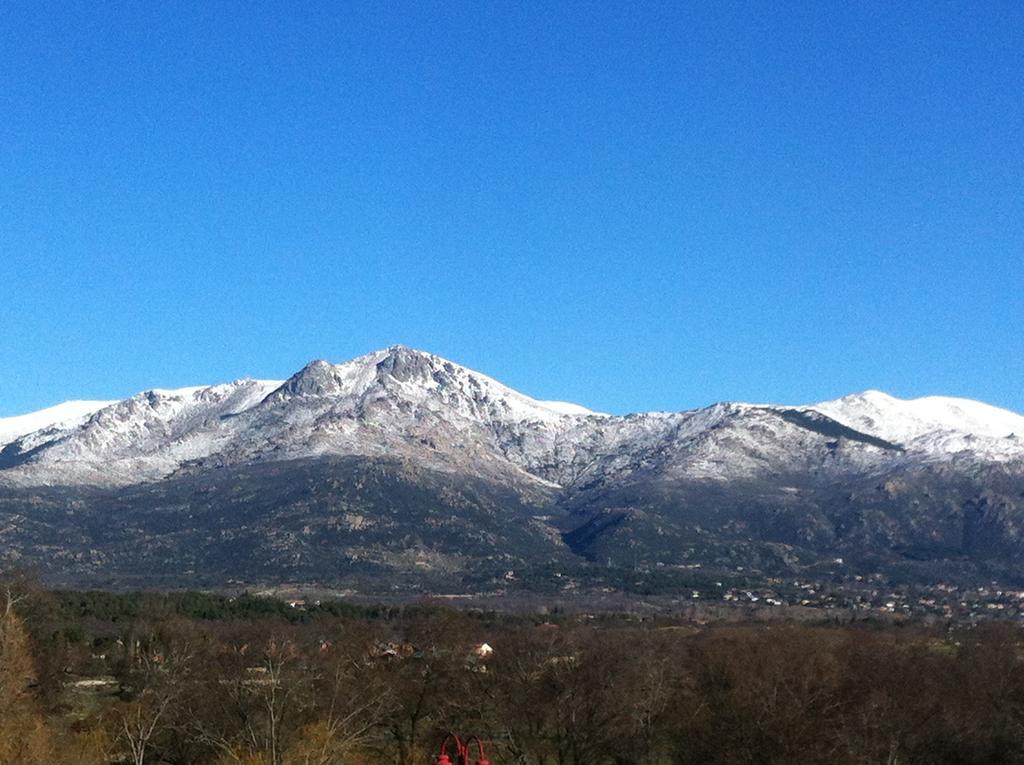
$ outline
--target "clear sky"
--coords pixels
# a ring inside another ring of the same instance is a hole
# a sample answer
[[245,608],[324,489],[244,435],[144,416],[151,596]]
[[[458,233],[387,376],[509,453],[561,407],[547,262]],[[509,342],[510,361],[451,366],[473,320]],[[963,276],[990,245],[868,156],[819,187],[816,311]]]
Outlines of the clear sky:
[[423,348],[468,365],[537,397],[571,400],[606,411],[692,408],[723,399],[806,403],[873,387],[904,397],[938,393],[972,397],[1024,412],[1024,4],[1018,2],[580,3],[531,2],[393,3],[90,2],[13,0],[0,4],[0,417],[74,398],[119,398],[143,389],[289,375],[313,357],[339,361],[397,342]]

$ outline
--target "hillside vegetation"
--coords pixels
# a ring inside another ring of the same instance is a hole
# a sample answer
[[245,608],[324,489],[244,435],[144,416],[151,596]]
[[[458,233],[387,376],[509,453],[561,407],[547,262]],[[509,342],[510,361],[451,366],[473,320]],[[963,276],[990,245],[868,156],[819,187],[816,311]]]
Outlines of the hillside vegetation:
[[184,593],[172,595],[47,592],[21,583],[4,590],[0,626],[0,764],[123,763],[294,765],[353,763],[368,765],[429,765],[445,730],[479,735],[488,742],[488,759],[496,765],[582,765],[632,763],[1024,763],[1024,667],[1020,629],[999,623],[947,632],[911,626],[742,625],[701,627],[664,618],[640,620],[623,617],[518,617],[431,607],[377,608]]

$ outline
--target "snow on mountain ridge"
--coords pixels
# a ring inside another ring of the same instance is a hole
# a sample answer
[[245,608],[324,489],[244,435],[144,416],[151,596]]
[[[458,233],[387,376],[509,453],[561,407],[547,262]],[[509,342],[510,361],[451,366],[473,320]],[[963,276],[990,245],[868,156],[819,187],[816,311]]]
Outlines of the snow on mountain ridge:
[[28,471],[45,474],[49,469],[61,478],[82,478],[102,483],[127,479],[134,473],[145,479],[170,472],[183,460],[207,454],[211,445],[227,437],[227,432],[219,427],[221,420],[253,407],[281,382],[245,379],[222,385],[148,390],[101,408],[71,427],[46,429],[27,434],[7,445],[3,454],[15,467],[24,464]]
[[501,442],[523,428],[546,432],[543,441],[549,441],[564,424],[590,415],[584,409],[538,402],[489,378],[433,355],[397,346],[336,365],[314,360],[286,381],[241,380],[221,385],[146,391],[106,407],[68,432],[28,434],[10,444],[0,463],[0,478],[31,484],[68,481],[116,483],[159,479],[189,465],[232,464],[269,459],[292,459],[324,454],[401,455],[442,465],[506,465],[497,470],[524,470],[501,455]]
[[545,408],[560,414],[585,416],[590,415],[595,415],[608,416],[603,413],[595,412],[580,405],[570,402],[547,400],[536,400],[536,403]]
[[[359,398],[386,390],[393,390],[412,403],[428,406],[432,399],[462,408],[461,414],[478,419],[494,416],[515,419],[558,420],[565,417],[598,415],[580,405],[563,402],[536,400],[502,384],[494,379],[430,353],[396,345],[337,365],[321,360],[312,361],[285,382],[272,396],[278,398],[300,395],[339,395]],[[485,411],[487,403],[496,404],[496,409]]]
[[[0,479],[29,484],[72,481],[110,483],[154,480],[185,470],[323,455],[391,456],[450,470],[521,473],[522,479],[569,485],[598,471],[628,472],[658,469],[678,476],[724,480],[778,470],[852,469],[881,463],[877,444],[848,432],[849,448],[821,452],[839,425],[904,447],[927,458],[955,454],[1024,461],[1024,417],[977,402],[933,397],[905,402],[874,390],[803,408],[725,402],[689,412],[632,414],[620,417],[598,414],[573,404],[535,400],[491,378],[437,356],[396,345],[339,364],[313,360],[285,381],[246,379],[220,385],[146,391],[119,402],[91,402],[106,405],[64,425],[15,436],[0,457]],[[793,420],[796,412],[813,412],[825,422]]]
[[36,431],[52,428],[66,427],[84,420],[97,411],[118,402],[112,401],[71,400],[40,410],[20,415],[0,419],[0,448],[11,442]]
[[1024,436],[1024,416],[974,400],[950,397],[930,396],[913,399],[900,399],[879,391],[871,390],[849,395],[833,401],[823,402],[809,407],[851,426],[855,423],[875,434],[895,440],[911,440],[926,433],[940,430],[955,431],[993,438],[1002,438],[1014,433]]
[[953,397],[931,396],[907,400],[897,398],[876,390],[870,390],[808,407],[852,428],[904,446],[913,450],[937,454],[947,454],[970,451],[992,458],[1007,458],[1019,456],[1024,450],[1024,416],[977,401]]

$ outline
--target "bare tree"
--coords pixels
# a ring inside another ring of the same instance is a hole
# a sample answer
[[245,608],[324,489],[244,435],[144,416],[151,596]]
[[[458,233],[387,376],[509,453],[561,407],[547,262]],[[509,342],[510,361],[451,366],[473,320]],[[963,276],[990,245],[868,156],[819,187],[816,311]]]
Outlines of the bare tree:
[[183,670],[190,658],[187,653],[174,661],[154,661],[154,657],[147,655],[138,657],[143,669],[137,673],[141,687],[134,692],[134,697],[120,712],[120,739],[129,747],[132,765],[144,765],[152,741],[162,723],[168,708],[178,691],[177,672]]
[[199,739],[222,753],[228,761],[240,761],[257,754],[269,765],[282,765],[291,738],[297,735],[305,723],[303,712],[313,704],[312,676],[301,669],[301,657],[293,642],[274,638],[270,640],[257,663],[247,662],[247,653],[238,653],[205,679],[204,710],[193,710],[193,734]]
[[353,751],[369,742],[385,708],[387,695],[386,690],[366,676],[365,668],[353,657],[341,657],[330,665],[318,684],[317,691],[318,698],[327,698],[327,703],[317,711],[316,719],[304,728],[297,744],[290,749],[287,755],[288,765],[331,765],[347,761]]

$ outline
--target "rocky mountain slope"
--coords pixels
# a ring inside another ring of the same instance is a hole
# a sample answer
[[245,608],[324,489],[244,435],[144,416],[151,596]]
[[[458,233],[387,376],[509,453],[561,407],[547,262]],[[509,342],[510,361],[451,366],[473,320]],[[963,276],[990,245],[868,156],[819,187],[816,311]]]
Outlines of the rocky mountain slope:
[[873,391],[819,404],[793,407],[725,403],[690,412],[608,416],[570,404],[535,400],[441,357],[397,346],[337,365],[315,360],[286,381],[243,380],[209,387],[147,391],[120,402],[77,402],[19,418],[0,419],[0,561],[35,565],[60,581],[223,584],[229,581],[401,582],[442,589],[494,582],[518,568],[584,560],[605,566],[738,568],[784,574],[841,557],[855,569],[910,565],[938,577],[944,564],[1015,578],[1024,534],[1024,417],[977,402],[933,397],[907,402]]

